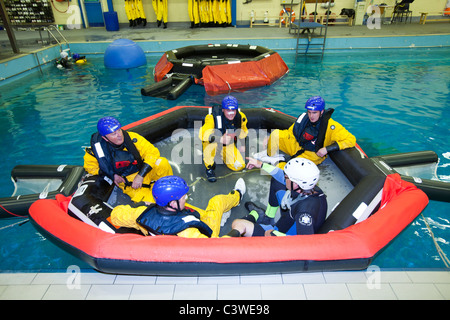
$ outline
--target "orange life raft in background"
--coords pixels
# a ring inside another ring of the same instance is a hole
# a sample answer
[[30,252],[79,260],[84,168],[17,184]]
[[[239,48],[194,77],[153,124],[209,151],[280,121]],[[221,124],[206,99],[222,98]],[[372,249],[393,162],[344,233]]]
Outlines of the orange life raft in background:
[[[69,216],[67,206],[71,198],[60,195],[54,200],[38,200],[30,207],[30,219],[40,233],[101,272],[127,274],[152,275],[200,275],[255,274],[274,272],[291,272],[337,270],[358,270],[367,268],[376,254],[386,246],[421,213],[428,203],[427,195],[412,183],[404,181],[398,174],[385,175],[358,147],[330,153],[330,158],[354,186],[353,190],[333,209],[318,234],[280,237],[191,239],[174,236],[144,236],[137,234],[109,233]],[[126,129],[140,133],[152,142],[178,128],[190,128],[207,114],[208,109],[204,107],[176,107],[125,127]],[[287,128],[296,119],[271,109],[247,109],[248,127],[270,129],[277,128]],[[371,216],[356,224],[361,211],[370,207]]]
[[160,97],[172,100],[177,98],[194,83],[204,85],[206,92],[212,95],[270,85],[283,76],[290,70],[278,53],[264,47],[252,45],[228,44],[209,44],[203,45],[189,46],[168,51],[163,55],[155,67],[154,77],[155,83],[141,89],[141,95]]

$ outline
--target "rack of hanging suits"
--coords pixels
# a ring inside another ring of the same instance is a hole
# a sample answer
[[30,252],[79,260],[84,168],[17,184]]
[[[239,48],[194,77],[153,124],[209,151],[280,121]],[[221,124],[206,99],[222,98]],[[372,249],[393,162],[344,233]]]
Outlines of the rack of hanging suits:
[[189,18],[191,22],[191,28],[198,27],[210,27],[219,26],[223,27],[231,25],[231,0],[188,0],[188,6]]
[[[198,27],[212,27],[219,26],[223,27],[230,26],[232,21],[231,14],[231,0],[188,0],[188,13],[191,24],[191,28]],[[125,0],[125,11],[131,27],[135,27],[141,25],[145,27],[147,23],[147,19],[144,10],[142,2],[144,0]],[[162,25],[166,28],[167,27],[168,5],[168,0],[152,0],[152,6],[156,16],[158,28]]]
[[[145,27],[147,23],[147,19],[143,7],[142,0],[125,0],[125,11],[128,19],[130,23],[129,27],[135,27],[141,25]],[[152,6],[156,15],[158,28],[162,23],[165,29],[167,27],[168,5],[167,0],[152,0]]]

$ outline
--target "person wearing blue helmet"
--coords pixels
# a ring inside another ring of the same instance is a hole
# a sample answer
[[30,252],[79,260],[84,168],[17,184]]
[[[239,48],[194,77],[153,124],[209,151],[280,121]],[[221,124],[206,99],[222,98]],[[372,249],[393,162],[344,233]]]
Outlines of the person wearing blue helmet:
[[228,168],[234,171],[239,171],[245,168],[245,162],[241,154],[245,147],[241,141],[247,137],[248,132],[247,125],[247,118],[244,113],[239,110],[239,105],[237,99],[232,96],[226,96],[222,101],[221,106],[214,106],[209,109],[209,113],[205,118],[203,126],[199,129],[199,137],[203,145],[203,159],[206,169],[207,180],[211,182],[216,182],[215,168],[216,168],[215,158],[217,151],[221,149],[221,157]]
[[[324,161],[329,152],[350,148],[355,146],[356,142],[356,138],[340,124],[331,118],[331,116],[335,110],[331,108],[325,110],[326,104],[323,98],[319,96],[313,96],[307,100],[305,106],[306,112],[302,113],[289,129],[283,130],[278,129],[273,131],[268,139],[267,150],[254,156],[263,161],[268,157],[276,156],[279,151],[285,152],[290,158],[302,157],[311,160],[317,165]],[[284,166],[284,161],[279,166]]]
[[151,190],[151,186],[152,182],[157,180],[161,177],[168,175],[172,175],[172,169],[167,159],[160,156],[160,151],[146,139],[140,135],[136,133],[123,130],[119,121],[113,117],[102,117],[97,124],[97,131],[91,137],[91,147],[86,149],[84,157],[84,168],[89,174],[104,176],[111,184],[113,183],[122,189],[124,193],[129,195],[134,202],[147,201],[153,201]]
[[149,203],[144,206],[133,207],[129,205],[120,205],[114,208],[111,214],[111,223],[117,226],[139,229],[144,235],[176,235],[188,238],[201,238],[218,237],[220,232],[220,227],[223,213],[228,211],[239,204],[246,191],[246,185],[242,178],[238,179],[233,190],[228,195],[220,194],[215,196],[209,200],[206,211],[186,203],[189,187],[183,178],[176,176],[165,176],[155,182],[152,192],[156,203]]
[[78,64],[85,63],[86,61],[86,56],[81,56],[77,53],[74,53],[72,56],[72,60],[76,63]]

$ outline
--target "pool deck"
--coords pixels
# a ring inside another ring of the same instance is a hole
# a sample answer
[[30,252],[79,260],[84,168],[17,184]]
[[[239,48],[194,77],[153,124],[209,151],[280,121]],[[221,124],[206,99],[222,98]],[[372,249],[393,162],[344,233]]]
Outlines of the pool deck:
[[[314,300],[416,300],[421,299],[450,300],[450,270],[417,270],[327,272],[259,275],[252,276],[198,277],[130,276],[105,274],[93,272],[83,272],[76,275],[69,273],[0,273],[0,300],[14,299],[51,300],[75,299],[80,300],[112,299],[127,300],[138,299],[161,300]],[[171,28],[170,24],[168,29],[156,28],[152,23],[145,28],[122,28],[117,32],[109,32],[102,28],[92,28],[84,30],[68,30],[63,32],[69,43],[84,42],[110,42],[119,38],[126,38],[137,41],[151,41],[155,43],[168,41],[183,42],[194,40],[209,41],[257,39],[284,39],[293,38],[285,28],[269,27],[241,28]],[[350,39],[380,37],[418,37],[423,36],[450,35],[450,24],[446,22],[421,25],[417,23],[405,24],[382,25],[380,30],[371,30],[364,26],[334,26],[328,28],[328,38]],[[37,41],[39,33],[35,31],[16,31],[16,37],[23,55],[43,48]],[[0,63],[21,56],[13,54],[5,31],[0,31]]]
[[384,271],[379,273],[366,271],[350,271],[348,272],[328,272],[281,274],[274,274],[257,276],[191,277],[139,276],[114,275],[88,272],[78,274],[78,279],[71,273],[0,273],[0,300],[26,300],[144,300],[305,300],[450,300],[450,271]]
[[[120,38],[125,38],[135,41],[148,41],[158,44],[162,42],[183,42],[175,47],[183,46],[185,42],[208,41],[258,40],[264,40],[262,45],[272,40],[272,45],[266,45],[273,49],[273,40],[290,40],[293,44],[294,34],[289,34],[288,28],[283,28],[262,26],[251,28],[245,27],[209,28],[169,27],[165,29],[155,27],[153,22],[144,27],[131,28],[122,26],[119,31],[111,32],[101,28],[96,28],[65,30],[61,32],[69,43],[94,43],[111,42]],[[383,24],[380,29],[370,29],[365,26],[349,26],[341,25],[328,27],[327,39],[340,40],[340,45],[344,41],[372,38],[412,37],[433,36],[450,36],[450,22],[437,22],[423,25],[416,23]],[[0,62],[39,50],[45,47],[40,42],[40,35],[38,31],[16,31],[15,36],[22,54],[14,54],[10,46],[6,31],[0,31]],[[48,39],[46,32],[42,32],[43,40]],[[448,45],[447,41],[444,45]]]

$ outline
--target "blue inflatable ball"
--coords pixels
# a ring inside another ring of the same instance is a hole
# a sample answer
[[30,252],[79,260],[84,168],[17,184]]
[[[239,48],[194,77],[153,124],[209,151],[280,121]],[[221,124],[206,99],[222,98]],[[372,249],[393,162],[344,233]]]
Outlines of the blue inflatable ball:
[[113,69],[126,69],[135,68],[144,65],[147,63],[145,55],[141,47],[131,40],[127,39],[117,39],[111,44],[107,47],[104,56],[104,63],[105,67]]

